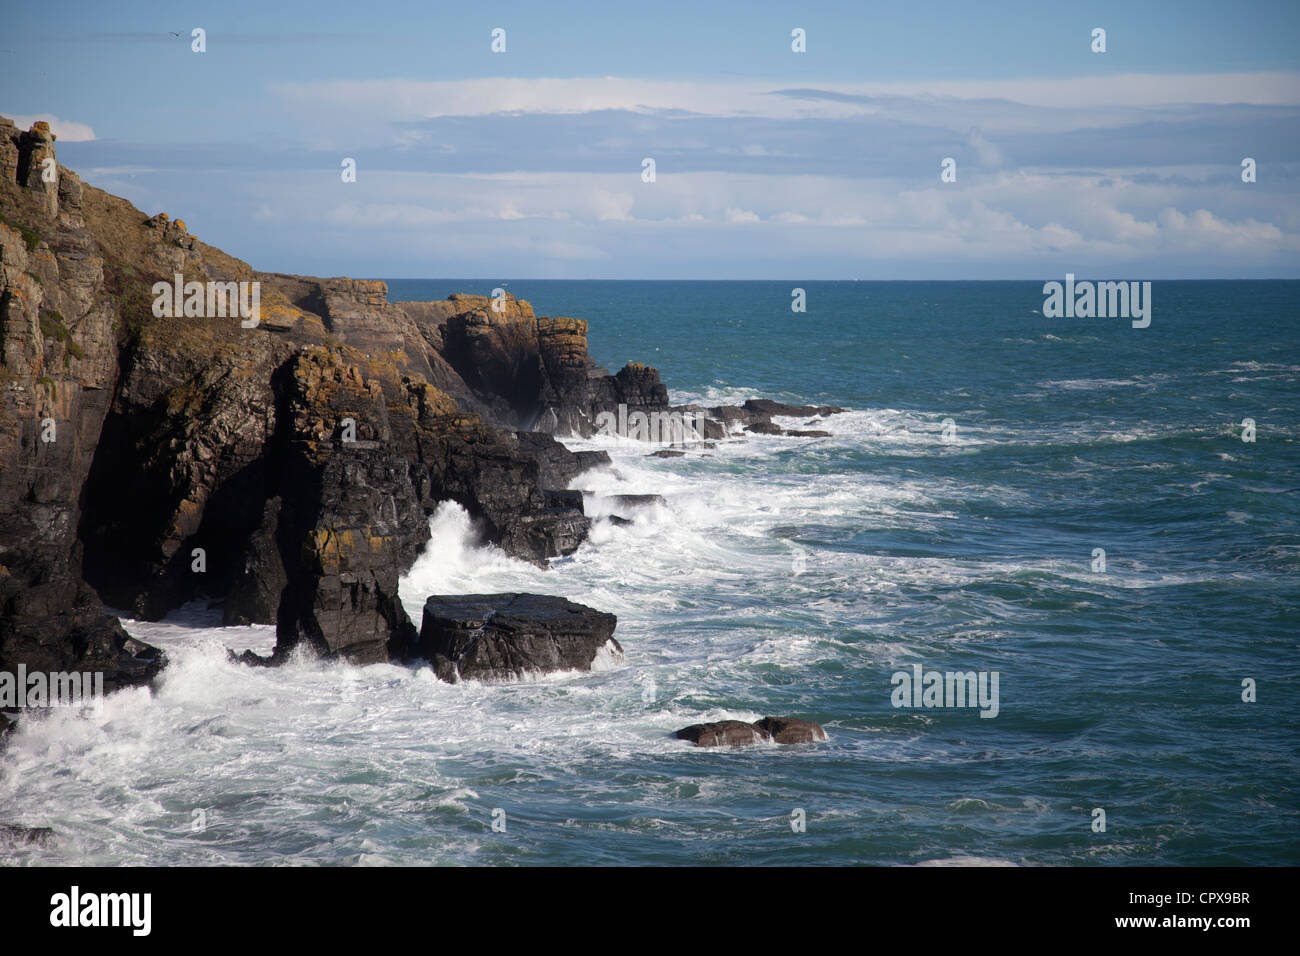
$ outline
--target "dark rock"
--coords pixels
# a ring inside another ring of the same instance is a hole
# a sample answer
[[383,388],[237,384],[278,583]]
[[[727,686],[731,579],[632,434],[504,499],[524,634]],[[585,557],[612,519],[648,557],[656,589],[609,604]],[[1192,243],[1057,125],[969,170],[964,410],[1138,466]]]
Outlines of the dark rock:
[[[276,539],[288,578],[277,609],[277,653],[281,655],[305,640],[325,657],[340,657],[358,665],[388,660],[388,642],[407,643],[414,639],[414,629],[397,595],[398,579],[429,535],[424,512],[410,479],[409,463],[392,440],[384,394],[328,350],[308,348],[295,357],[289,368],[288,391],[290,418],[282,472],[283,487],[297,489],[281,508]],[[327,434],[345,417],[354,417],[359,435],[375,435],[373,441],[331,441]]]
[[771,421],[773,416],[805,417],[812,415],[823,417],[845,411],[837,406],[795,406],[766,399],[749,399],[741,406],[719,406],[705,407],[697,405],[679,406],[677,410],[693,413],[697,411],[703,412],[709,417],[705,420],[704,437],[710,439],[725,438],[731,430],[737,428],[754,433],[800,437],[825,437],[799,431],[785,431]]
[[633,525],[634,521],[618,515],[611,515],[607,518],[611,524],[617,527],[625,527]]
[[237,655],[232,649],[227,649],[227,657],[230,662],[256,667],[268,667],[277,666],[283,662],[282,658],[277,658],[275,654],[266,656],[260,655],[251,650],[247,649]]
[[538,462],[538,483],[544,489],[566,489],[572,480],[582,473],[593,468],[611,464],[608,453],[598,450],[572,453],[548,433],[519,431],[515,433],[522,451]]
[[42,121],[24,133],[7,121],[0,124],[0,348],[0,670],[13,671],[21,664],[34,671],[102,671],[106,690],[149,681],[163,664],[162,654],[129,637],[83,579],[83,548],[75,533],[83,517],[83,492],[119,373],[119,352],[113,326],[116,315],[106,287],[106,266],[88,222],[88,196],[75,172],[58,166],[57,184],[42,177],[44,160],[55,158],[54,137]]
[[754,724],[733,720],[726,720],[717,722],[692,725],[677,731],[675,735],[678,739],[689,740],[697,746],[705,747],[728,746],[743,746],[765,741],[769,739],[769,735]]
[[776,416],[791,417],[804,417],[815,415],[823,417],[844,412],[844,408],[833,406],[813,406],[809,405],[795,406],[766,399],[750,399],[745,402],[743,407],[747,410],[768,417]]
[[31,827],[16,825],[0,825],[0,847],[13,848],[23,846],[36,846],[44,848],[54,845],[56,839],[56,833],[51,828],[43,827]]
[[3,712],[0,712],[0,747],[2,747],[4,739],[13,732],[17,724],[16,718]]
[[790,717],[766,717],[755,723],[756,727],[778,744],[791,744],[824,741],[828,739],[824,729],[816,722]]
[[789,717],[766,717],[753,723],[732,720],[692,725],[677,731],[675,735],[678,739],[689,740],[697,746],[707,747],[720,746],[740,746],[770,741],[780,744],[791,744],[824,741],[828,738],[821,726],[815,722]]
[[439,303],[399,303],[424,337],[433,382],[467,408],[477,411],[493,424],[559,435],[591,436],[597,429],[597,417],[603,412],[617,413],[620,403],[630,411],[666,411],[668,391],[653,368],[633,362],[613,376],[595,364],[587,352],[587,322],[573,318],[536,316],[530,304],[507,293],[503,299],[457,294]]
[[452,683],[460,679],[500,680],[560,670],[589,670],[599,650],[610,642],[620,654],[623,649],[613,637],[617,617],[558,597],[531,594],[507,593],[431,597],[426,601],[419,639],[409,655],[431,661],[439,677]]
[[275,496],[265,502],[262,522],[249,536],[244,547],[240,567],[227,593],[223,607],[223,625],[228,626],[275,622],[282,593],[289,582],[277,543],[281,497]]
[[806,437],[813,438],[832,437],[832,433],[822,430],[785,430],[784,435],[792,437]]
[[602,450],[587,450],[573,453],[578,468],[580,473],[599,467],[607,466],[612,463],[609,454]]
[[546,490],[544,494],[548,507],[556,509],[565,509],[572,510],[582,513],[584,506],[584,495],[582,491],[576,490]]
[[684,457],[686,453],[682,451],[669,449],[662,449],[652,453],[648,457],[673,458]]

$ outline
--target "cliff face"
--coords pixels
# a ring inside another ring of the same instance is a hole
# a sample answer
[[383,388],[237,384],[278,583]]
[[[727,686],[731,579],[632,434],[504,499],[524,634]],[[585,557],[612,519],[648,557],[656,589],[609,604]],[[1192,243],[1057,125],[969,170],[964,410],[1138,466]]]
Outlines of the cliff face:
[[[541,419],[549,431],[589,433],[594,401],[633,396],[638,403],[667,401],[652,369],[625,388],[586,357],[585,322],[536,318],[528,304],[511,300],[504,316],[479,299],[393,305],[382,282],[261,273],[190,235],[182,221],[144,215],[125,201],[92,188],[55,162],[53,138],[41,124],[26,133],[0,120],[0,669],[102,670],[108,688],[149,680],[162,664],[161,654],[129,637],[100,601],[152,620],[198,596],[222,601],[227,623],[276,623],[278,657],[301,643],[360,663],[408,654],[416,633],[398,599],[397,584],[429,537],[427,517],[441,500],[462,502],[494,543],[538,564],[576,549],[589,531],[579,495],[561,490],[594,456],[574,456],[548,436],[519,430]],[[156,315],[154,284],[177,276],[210,289],[192,315]],[[211,283],[260,283],[258,322],[212,309]]]
[[159,653],[128,636],[82,577],[82,543],[76,532],[82,515],[81,499],[121,367],[114,327],[116,308],[105,286],[104,259],[84,217],[84,189],[76,174],[44,175],[53,156],[53,138],[43,123],[24,133],[0,117],[0,670],[12,670],[21,662],[33,671],[102,671],[106,690],[147,680],[162,666]]
[[535,317],[531,304],[508,295],[498,302],[482,296],[453,295],[443,302],[406,302],[398,304],[420,330],[425,341],[456,377],[452,379],[441,373],[443,385],[464,403],[486,408],[494,419],[521,428],[563,436],[574,435],[589,437],[595,432],[597,416],[604,411],[616,412],[620,404],[626,405],[628,413],[663,411],[668,408],[668,394],[655,369],[641,365],[628,365],[616,376],[597,366],[587,353],[587,322],[570,317]]

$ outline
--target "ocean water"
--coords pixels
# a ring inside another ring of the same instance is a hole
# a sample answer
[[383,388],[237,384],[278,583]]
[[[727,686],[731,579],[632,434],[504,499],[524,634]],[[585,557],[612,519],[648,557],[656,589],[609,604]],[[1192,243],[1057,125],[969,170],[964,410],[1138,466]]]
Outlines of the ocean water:
[[[0,762],[0,822],[54,827],[57,847],[0,849],[0,864],[1120,864],[1300,864],[1300,282],[1155,282],[1149,329],[1118,319],[1044,319],[1041,283],[511,282],[505,286],[544,313],[589,319],[591,354],[613,371],[631,359],[658,365],[675,401],[734,402],[756,396],[850,408],[826,422],[830,439],[753,436],[680,459],[648,458],[646,446],[609,437],[571,444],[610,450],[615,465],[578,478],[597,516],[610,514],[609,493],[661,493],[668,505],[635,511],[631,528],[600,519],[587,546],[543,571],[479,545],[464,511],[446,505],[432,518],[433,542],[401,586],[415,621],[428,594],[525,590],[557,594],[615,613],[626,657],[601,659],[597,670],[495,685],[439,683],[427,669],[298,662],[274,671],[230,665],[224,648],[271,648],[271,628],[213,628],[213,611],[193,605],[162,623],[126,622],[131,633],[166,648],[174,661],[155,689],[115,694],[98,713],[25,721]],[[690,722],[793,714],[823,722],[831,739],[818,745],[699,750],[669,735]],[[891,674],[913,666],[1000,674],[997,717],[969,708],[893,707]],[[497,280],[392,281],[394,300],[489,292]],[[807,289],[807,313],[790,311],[793,285]],[[1242,441],[1245,418],[1255,420],[1255,442]]]

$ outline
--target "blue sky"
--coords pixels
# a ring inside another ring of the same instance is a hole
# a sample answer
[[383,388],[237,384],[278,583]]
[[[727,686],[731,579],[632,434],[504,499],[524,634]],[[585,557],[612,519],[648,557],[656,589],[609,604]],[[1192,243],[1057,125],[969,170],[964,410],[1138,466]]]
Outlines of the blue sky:
[[[143,209],[183,217],[196,235],[263,269],[326,275],[605,278],[1056,278],[1067,272],[1122,278],[1300,276],[1300,2],[896,3],[241,3],[26,3],[7,11],[0,41],[0,113],[25,121],[47,117],[59,134],[59,161]],[[1241,182],[1242,158],[1257,160],[1257,183]],[[341,182],[342,158],[357,160],[357,182]],[[957,182],[939,181],[944,157],[956,160]],[[506,53],[491,53],[491,30],[506,30]],[[791,52],[793,28],[806,30],[807,53]],[[190,51],[195,26],[207,31],[207,52]],[[1106,53],[1091,51],[1093,28],[1106,29]],[[641,181],[646,156],[657,163],[654,183]]]

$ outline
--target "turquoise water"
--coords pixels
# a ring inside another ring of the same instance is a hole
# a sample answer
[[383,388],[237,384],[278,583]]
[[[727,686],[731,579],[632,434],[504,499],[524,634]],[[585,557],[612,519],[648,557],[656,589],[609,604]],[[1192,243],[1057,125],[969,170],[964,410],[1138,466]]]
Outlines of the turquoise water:
[[[53,826],[68,836],[52,856],[0,849],[0,862],[631,864],[883,864],[979,861],[1025,864],[1300,864],[1300,659],[1300,282],[1155,282],[1149,329],[1118,319],[1044,319],[1040,283],[511,282],[505,287],[545,313],[589,319],[591,354],[613,371],[631,359],[658,365],[675,400],[737,401],[754,396],[846,406],[825,440],[757,436],[682,459],[647,458],[645,446],[605,438],[572,444],[609,449],[616,466],[578,478],[598,519],[590,543],[544,572],[477,545],[465,513],[449,506],[434,516],[432,546],[401,585],[413,617],[427,594],[525,589],[560,594],[617,614],[625,656],[594,671],[505,685],[440,685],[427,670],[297,663],[273,672],[231,667],[223,647],[270,647],[269,628],[220,629],[198,608],[163,624],[128,623],[133,633],[166,646],[175,661],[154,696],[138,690],[111,699],[100,717],[55,716],[23,727],[0,766],[0,804],[8,821]],[[786,713],[822,721],[831,740],[815,746],[700,751],[669,737],[688,722]],[[890,675],[918,663],[928,670],[999,672],[999,710],[892,707]],[[393,300],[489,292],[499,281],[390,281]],[[637,513],[630,529],[611,525],[603,494],[658,491],[669,505]],[[807,289],[807,313],[789,310],[794,285]],[[1242,442],[1244,418],[1256,421],[1256,442]],[[1245,678],[1257,682],[1255,703],[1241,700]],[[490,828],[499,807],[507,830]],[[199,807],[210,825],[190,826]]]

